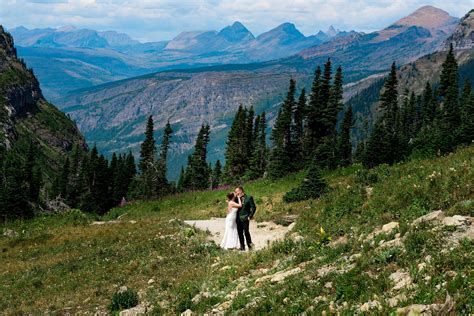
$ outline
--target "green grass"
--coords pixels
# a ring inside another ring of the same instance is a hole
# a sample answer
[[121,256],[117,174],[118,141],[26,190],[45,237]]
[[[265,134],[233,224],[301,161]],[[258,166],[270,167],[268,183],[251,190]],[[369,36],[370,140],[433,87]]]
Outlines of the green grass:
[[[305,238],[300,243],[287,238],[262,251],[249,253],[224,252],[206,240],[206,233],[187,227],[180,221],[186,219],[204,219],[225,215],[225,193],[231,189],[186,193],[155,201],[137,202],[122,208],[114,209],[99,220],[116,220],[120,215],[120,223],[90,226],[92,218],[76,210],[65,214],[38,217],[30,221],[11,223],[5,227],[19,233],[16,237],[0,236],[0,309],[7,314],[23,314],[43,312],[65,313],[106,312],[114,295],[122,285],[139,292],[139,303],[145,300],[153,305],[155,314],[177,314],[189,308],[198,313],[210,312],[217,304],[230,300],[225,296],[234,291],[239,291],[229,304],[229,312],[241,314],[298,314],[309,308],[316,314],[329,310],[329,301],[343,314],[354,314],[358,305],[373,299],[381,301],[384,314],[396,311],[385,303],[393,286],[389,274],[401,269],[410,273],[416,286],[406,292],[408,298],[398,306],[416,303],[430,304],[444,302],[447,291],[456,302],[456,313],[470,313],[474,304],[473,255],[473,241],[464,240],[459,246],[440,251],[453,229],[432,230],[431,225],[420,225],[414,229],[409,224],[413,219],[440,208],[447,213],[473,216],[474,147],[470,146],[446,157],[413,161],[393,166],[383,166],[367,171],[356,165],[324,174],[331,190],[319,199],[288,204],[282,202],[282,195],[298,184],[303,174],[293,175],[278,181],[261,180],[245,184],[246,190],[253,195],[257,204],[257,221],[273,220],[277,222],[286,214],[299,214],[295,230]],[[377,235],[374,245],[358,238],[391,221],[399,221],[403,242],[401,248],[377,249],[377,243],[394,238],[394,233]],[[254,285],[261,269],[268,269],[267,274],[294,268],[303,263],[303,272],[292,276],[279,283],[265,282],[259,286]],[[353,262],[353,268],[339,274],[333,272],[319,278],[318,269],[328,264],[342,270],[348,263],[347,258],[355,253],[361,253]],[[417,267],[429,254],[432,258],[426,269],[419,272]],[[348,242],[333,246],[328,245],[329,239],[336,240],[342,235]],[[212,294],[196,303],[191,300],[204,291]],[[325,296],[325,301],[315,302],[314,297]],[[454,271],[456,277],[450,277],[448,271]],[[373,188],[369,198],[367,186]]]

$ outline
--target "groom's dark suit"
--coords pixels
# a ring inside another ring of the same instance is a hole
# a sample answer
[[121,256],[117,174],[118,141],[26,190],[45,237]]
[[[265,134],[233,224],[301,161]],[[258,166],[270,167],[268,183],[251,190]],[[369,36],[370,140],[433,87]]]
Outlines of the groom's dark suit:
[[[254,215],[256,211],[256,206],[254,200],[252,196],[245,195],[241,197],[242,207],[238,209],[236,221],[240,244],[241,246],[241,250],[245,250],[245,240],[249,248],[253,247],[249,230],[249,221]],[[243,238],[245,234],[245,239]]]

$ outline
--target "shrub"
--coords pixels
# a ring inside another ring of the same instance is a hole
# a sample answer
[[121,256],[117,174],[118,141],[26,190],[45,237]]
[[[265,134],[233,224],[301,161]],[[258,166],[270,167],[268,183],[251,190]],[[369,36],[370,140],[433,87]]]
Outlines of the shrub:
[[317,198],[327,190],[327,184],[322,177],[318,167],[314,163],[308,170],[307,176],[303,180],[299,186],[286,193],[283,197],[283,200],[288,203],[289,202],[293,202]]
[[135,291],[131,289],[127,289],[127,290],[114,293],[109,307],[110,312],[117,311],[134,307],[139,304],[138,303],[138,295]]

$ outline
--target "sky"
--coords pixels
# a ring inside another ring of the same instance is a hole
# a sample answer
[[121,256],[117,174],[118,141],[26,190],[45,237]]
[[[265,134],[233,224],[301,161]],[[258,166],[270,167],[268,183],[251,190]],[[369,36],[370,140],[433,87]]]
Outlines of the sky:
[[0,24],[4,25],[7,29],[22,25],[29,28],[56,27],[71,25],[80,28],[88,28],[101,31],[113,30],[125,33],[142,42],[168,40],[183,31],[202,30],[219,30],[235,21],[240,21],[256,36],[284,22],[294,23],[299,30],[306,35],[316,34],[320,29],[325,30],[331,25],[342,30],[354,30],[368,32],[381,29],[412,12],[423,5],[431,5],[440,8],[457,17],[461,17],[474,7],[474,0],[436,0],[428,1],[406,0],[245,0],[0,0]]

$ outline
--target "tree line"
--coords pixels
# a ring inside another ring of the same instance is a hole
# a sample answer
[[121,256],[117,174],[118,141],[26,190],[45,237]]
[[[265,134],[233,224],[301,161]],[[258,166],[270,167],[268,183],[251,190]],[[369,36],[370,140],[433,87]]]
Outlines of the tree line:
[[308,96],[303,86],[297,96],[297,82],[290,78],[287,94],[274,120],[270,136],[270,146],[267,145],[267,116],[265,112],[256,115],[254,108],[241,106],[237,109],[227,137],[225,153],[225,166],[218,160],[212,165],[206,161],[211,131],[209,124],[202,125],[196,138],[193,152],[188,156],[187,165],[181,169],[180,177],[176,184],[167,179],[167,161],[173,130],[169,122],[165,126],[159,149],[154,138],[154,124],[152,116],[148,117],[138,165],[131,151],[126,154],[113,154],[110,160],[99,154],[95,145],[90,151],[75,147],[65,159],[63,165],[47,192],[40,194],[46,187],[36,157],[36,146],[30,142],[26,157],[21,159],[13,152],[0,149],[0,165],[2,173],[0,180],[0,214],[3,219],[33,216],[44,195],[46,199],[59,198],[70,207],[101,214],[118,205],[125,199],[153,199],[177,192],[215,188],[223,184],[232,184],[263,177],[277,179],[294,172],[304,171],[304,177],[299,186],[284,195],[284,200],[288,202],[319,197],[328,187],[321,175],[321,171],[349,165],[358,160],[369,168],[385,163],[390,164],[415,156],[426,156],[450,152],[458,146],[471,143],[474,138],[474,97],[469,80],[464,81],[463,89],[459,89],[458,65],[451,46],[442,67],[439,84],[433,85],[427,82],[422,95],[407,91],[399,95],[396,66],[394,62],[382,88],[378,117],[370,130],[366,127],[365,136],[356,147],[354,157],[351,136],[353,121],[352,106],[343,104],[343,74],[341,66],[333,73],[331,59],[315,70],[310,92]]
[[391,71],[386,79],[380,98],[380,108],[381,112],[373,127],[372,133],[358,145],[357,155],[362,163],[367,167],[373,167],[383,163],[392,164],[413,157],[426,157],[443,154],[453,151],[457,146],[470,144],[474,139],[474,96],[471,90],[472,84],[467,78],[463,83],[463,88],[460,90],[458,65],[451,45],[442,67],[439,84],[433,85],[427,82],[421,96],[407,90],[400,96],[398,89],[397,69],[395,63],[392,64]]

